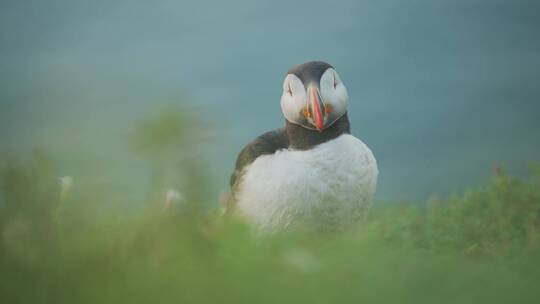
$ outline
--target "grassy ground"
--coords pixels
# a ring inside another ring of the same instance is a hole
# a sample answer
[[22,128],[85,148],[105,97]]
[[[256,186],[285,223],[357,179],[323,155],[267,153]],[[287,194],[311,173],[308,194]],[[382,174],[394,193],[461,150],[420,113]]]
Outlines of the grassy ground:
[[[499,170],[485,186],[445,200],[434,200],[425,204],[408,204],[373,208],[367,222],[339,234],[308,234],[298,231],[256,239],[245,224],[233,219],[225,219],[207,209],[209,202],[204,186],[207,182],[204,174],[175,175],[170,172],[203,172],[200,165],[191,158],[194,152],[178,155],[187,146],[195,146],[181,124],[181,112],[167,111],[141,123],[134,131],[131,141],[134,149],[149,165],[150,185],[141,192],[146,193],[143,207],[137,208],[122,193],[90,178],[59,177],[58,164],[39,150],[26,162],[0,161],[0,303],[348,303],[538,303],[540,295],[540,170],[536,166],[526,180],[507,176]],[[184,189],[181,195],[171,193],[168,201],[162,185],[168,183]]]
[[402,205],[373,209],[368,221],[345,233],[321,235],[293,232],[256,240],[243,223],[204,212],[194,204],[184,202],[182,207],[163,209],[159,202],[149,202],[144,212],[127,214],[103,191],[89,189],[66,192],[59,188],[52,163],[38,152],[30,164],[4,167],[2,174],[2,193],[4,197],[0,223],[0,298],[2,303],[161,303],[165,302],[186,303],[358,303],[537,303],[540,293],[540,174],[534,173],[525,181],[498,173],[486,186],[446,200],[429,202],[425,208]]

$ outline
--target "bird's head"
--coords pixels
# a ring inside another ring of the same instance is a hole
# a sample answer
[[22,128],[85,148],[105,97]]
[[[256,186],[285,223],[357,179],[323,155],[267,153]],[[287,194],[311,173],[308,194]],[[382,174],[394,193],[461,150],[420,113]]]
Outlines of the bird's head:
[[322,132],[336,121],[347,112],[348,96],[347,91],[338,74],[332,66],[325,62],[311,61],[296,66],[289,70],[283,84],[283,93],[281,99],[281,106],[283,114],[288,121],[308,129],[316,130]]

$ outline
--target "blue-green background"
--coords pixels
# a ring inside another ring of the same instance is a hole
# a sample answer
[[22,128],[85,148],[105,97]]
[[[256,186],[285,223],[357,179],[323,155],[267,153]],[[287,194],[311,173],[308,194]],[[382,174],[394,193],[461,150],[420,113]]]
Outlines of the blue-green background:
[[[500,0],[335,1],[52,1],[1,1],[0,6],[0,153],[24,155],[34,147],[44,147],[62,161],[60,165],[64,175],[97,174],[105,181],[129,189],[143,180],[144,168],[127,147],[127,137],[135,121],[149,112],[168,104],[186,104],[209,127],[203,131],[208,168],[215,181],[213,194],[225,189],[237,152],[251,139],[263,132],[284,124],[279,105],[281,84],[288,67],[309,60],[324,60],[336,66],[349,91],[353,133],[371,146],[379,163],[380,175],[378,198],[385,200],[414,200],[436,195],[445,195],[477,184],[490,174],[494,165],[501,164],[518,173],[524,172],[528,161],[540,159],[540,2]],[[101,167],[81,165],[97,159],[107,164]],[[86,172],[70,172],[75,167]]]

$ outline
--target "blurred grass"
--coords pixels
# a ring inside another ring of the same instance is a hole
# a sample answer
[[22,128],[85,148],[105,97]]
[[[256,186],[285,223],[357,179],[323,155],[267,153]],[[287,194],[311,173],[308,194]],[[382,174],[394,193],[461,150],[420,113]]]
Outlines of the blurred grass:
[[[75,176],[70,184],[60,181],[55,162],[43,150],[36,150],[29,162],[17,163],[13,159],[1,161],[0,240],[0,303],[277,303],[510,303],[537,303],[540,293],[540,169],[533,165],[530,177],[523,179],[508,176],[499,170],[485,186],[445,200],[431,200],[425,208],[407,204],[374,208],[367,222],[341,234],[310,234],[297,231],[256,239],[246,225],[238,220],[219,217],[215,211],[202,207],[213,203],[206,197],[204,166],[194,160],[198,146],[185,130],[196,123],[183,118],[182,113],[170,109],[138,123],[130,139],[134,152],[139,154],[150,168],[145,209],[141,212],[128,211],[129,203],[105,186],[79,182]],[[167,204],[167,189],[176,189],[181,196],[173,196],[174,204]]]

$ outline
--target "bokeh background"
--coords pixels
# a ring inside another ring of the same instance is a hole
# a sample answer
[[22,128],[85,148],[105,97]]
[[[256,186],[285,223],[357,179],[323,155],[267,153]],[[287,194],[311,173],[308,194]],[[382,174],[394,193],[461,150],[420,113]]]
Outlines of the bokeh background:
[[42,147],[58,160],[60,174],[94,176],[124,192],[128,189],[136,195],[145,181],[145,167],[129,147],[129,135],[137,121],[150,112],[177,104],[204,123],[191,131],[201,137],[200,160],[213,181],[206,191],[215,197],[225,189],[238,151],[248,142],[263,132],[284,125],[279,105],[282,81],[289,67],[310,60],[324,60],[335,66],[348,88],[353,133],[371,147],[378,160],[381,173],[377,198],[382,201],[407,200],[413,201],[459,192],[484,180],[499,163],[515,174],[522,174],[530,160],[540,160],[540,2],[532,0],[510,1],[506,0],[328,1],[71,1],[66,0],[30,1],[1,1],[0,6],[0,153],[24,158],[34,147]]
[[[512,0],[228,1],[26,1],[0,1],[0,303],[401,303],[537,303],[540,296],[540,126],[540,1]],[[315,232],[302,225],[271,235],[263,235],[240,218],[221,216],[217,198],[227,185],[238,151],[253,138],[284,123],[279,104],[282,80],[290,66],[309,60],[323,60],[334,64],[348,88],[353,133],[372,147],[381,171],[376,202],[366,221],[336,232],[330,226]]]

